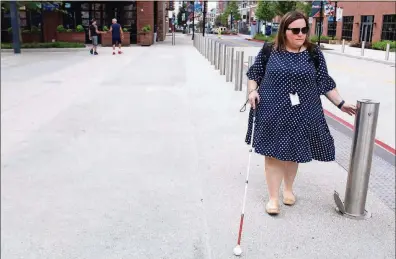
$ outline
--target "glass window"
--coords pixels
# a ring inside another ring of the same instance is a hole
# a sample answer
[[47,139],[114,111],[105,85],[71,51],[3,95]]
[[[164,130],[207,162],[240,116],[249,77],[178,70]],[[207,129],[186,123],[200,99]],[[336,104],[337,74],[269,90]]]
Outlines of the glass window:
[[353,26],[354,16],[343,16],[342,20],[343,24],[342,25],[342,39],[344,39],[348,41],[350,41],[352,40]]
[[89,5],[91,4],[87,3],[83,3],[82,5],[81,3],[81,10],[89,10]]
[[393,15],[383,15],[383,22],[382,27],[381,40],[389,40],[396,41],[396,14],[391,14]]

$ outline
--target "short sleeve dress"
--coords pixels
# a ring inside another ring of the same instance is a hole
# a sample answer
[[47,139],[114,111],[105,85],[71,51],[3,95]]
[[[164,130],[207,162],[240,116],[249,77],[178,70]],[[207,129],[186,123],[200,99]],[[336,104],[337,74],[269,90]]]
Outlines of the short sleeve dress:
[[[258,93],[261,99],[257,106],[253,144],[256,153],[286,161],[291,161],[299,163],[305,163],[313,160],[324,161],[334,161],[335,157],[334,140],[330,133],[324,114],[320,96],[335,88],[335,82],[328,74],[326,63],[322,52],[318,48],[319,65],[317,69],[308,50],[297,53],[272,50],[264,72],[263,59],[263,48],[259,53],[254,64],[250,68],[247,73],[247,77],[251,80],[255,80],[259,86]],[[249,115],[248,127],[245,142],[250,145],[252,130],[252,108]],[[300,104],[292,105],[290,94],[298,94]]]

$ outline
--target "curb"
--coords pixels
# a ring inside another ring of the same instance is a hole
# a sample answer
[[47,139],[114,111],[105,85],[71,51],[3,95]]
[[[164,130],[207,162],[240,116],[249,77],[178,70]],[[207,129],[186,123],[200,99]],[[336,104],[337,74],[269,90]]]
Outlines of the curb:
[[[21,49],[21,53],[26,52],[76,52],[85,51],[89,51],[89,48],[83,47],[85,48],[31,48]],[[14,50],[12,49],[1,49],[1,52],[8,53],[13,53]]]
[[396,62],[381,60],[372,58],[364,57],[353,55],[342,53],[340,53],[332,51],[325,51],[325,53],[330,54],[342,56],[363,60],[375,62],[384,64],[389,65],[395,65]]
[[[324,111],[325,116],[327,116],[331,118],[341,124],[352,130],[354,130],[354,125],[353,125],[341,118],[325,109],[323,109]],[[390,146],[381,141],[377,139],[375,139],[375,144],[379,146],[388,152],[395,156],[396,156],[396,150]]]

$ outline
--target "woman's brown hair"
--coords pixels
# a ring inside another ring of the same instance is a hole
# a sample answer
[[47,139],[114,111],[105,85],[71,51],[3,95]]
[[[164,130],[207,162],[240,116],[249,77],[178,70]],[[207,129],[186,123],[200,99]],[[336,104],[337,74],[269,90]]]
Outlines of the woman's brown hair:
[[[279,51],[281,50],[285,50],[286,48],[286,31],[289,25],[293,22],[300,19],[304,19],[307,27],[309,28],[309,24],[308,19],[303,13],[296,11],[292,11],[287,13],[282,17],[277,35],[275,39],[274,46],[275,49]],[[308,31],[305,41],[303,44],[309,51],[313,48],[313,44],[310,42],[309,37],[310,34],[308,29]]]

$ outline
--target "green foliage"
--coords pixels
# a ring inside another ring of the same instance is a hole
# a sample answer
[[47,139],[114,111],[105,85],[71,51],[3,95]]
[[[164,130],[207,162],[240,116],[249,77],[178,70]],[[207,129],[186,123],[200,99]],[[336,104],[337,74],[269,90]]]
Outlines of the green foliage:
[[128,29],[124,27],[123,30],[123,32],[128,32]]
[[392,41],[387,40],[383,41],[380,41],[372,43],[372,48],[378,50],[384,50],[385,52],[387,44],[389,43],[390,45],[390,49],[391,51],[395,51],[396,49],[396,41]]
[[66,30],[63,25],[58,25],[57,28],[57,32],[65,32]]
[[109,31],[109,28],[107,26],[103,26],[103,31]]
[[40,29],[36,26],[31,26],[31,32],[34,33],[39,33],[40,31]]
[[297,2],[296,6],[296,10],[297,10],[305,14],[306,17],[309,17],[311,13],[312,7],[312,1],[304,1],[300,2],[301,1]]
[[[333,39],[333,38],[333,37],[323,35],[322,34],[320,38],[322,42],[323,41],[328,41]],[[310,37],[311,42],[316,43],[318,42],[319,38],[317,35],[314,35]],[[334,38],[335,41],[337,39],[335,38]]]
[[83,26],[81,25],[77,25],[76,30],[76,32],[84,32],[85,31]]
[[[65,42],[50,42],[46,43],[22,43],[21,48],[67,48],[85,48],[85,44],[81,43]],[[12,44],[8,43],[1,43],[1,49],[12,49]]]
[[275,6],[274,2],[263,1],[259,1],[255,14],[258,19],[262,21],[271,21],[276,15]]
[[226,20],[225,24],[227,24],[227,20],[229,15],[232,13],[233,21],[237,20],[241,20],[241,16],[238,9],[238,5],[236,1],[234,0],[233,1],[229,1],[228,5],[227,5],[226,9],[222,15],[222,21]]
[[150,25],[147,25],[143,26],[141,30],[143,33],[147,33],[151,31],[151,26]]
[[275,13],[278,15],[282,16],[288,12],[291,11],[296,10],[297,4],[297,2],[296,1],[292,1],[289,0],[285,1],[275,1],[273,2],[275,6]]
[[222,15],[218,15],[215,19],[214,25],[216,26],[214,27],[218,27],[222,26]]
[[260,33],[259,33],[255,35],[254,39],[263,41],[271,43],[274,42],[276,35],[273,35],[267,36]]

